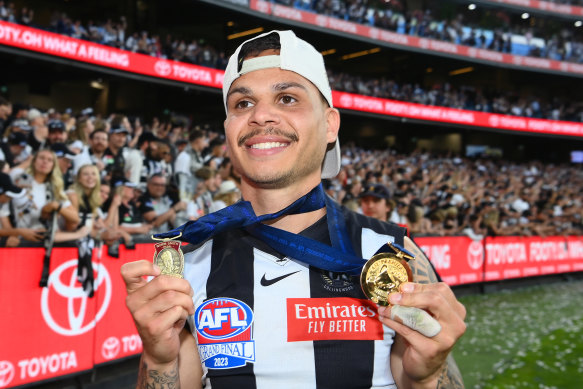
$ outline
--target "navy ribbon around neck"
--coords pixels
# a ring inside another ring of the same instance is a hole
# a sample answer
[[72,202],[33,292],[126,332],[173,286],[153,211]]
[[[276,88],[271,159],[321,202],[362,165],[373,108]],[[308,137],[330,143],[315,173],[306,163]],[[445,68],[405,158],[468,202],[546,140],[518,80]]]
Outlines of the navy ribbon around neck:
[[[329,271],[347,273],[353,275],[360,274],[365,260],[355,254],[347,232],[344,216],[339,205],[326,195],[321,183],[308,193],[283,209],[275,213],[256,216],[251,203],[243,200],[213,213],[204,216],[194,221],[190,221],[173,230],[155,235],[155,239],[170,239],[180,236],[179,240],[194,244],[198,244],[222,232],[234,229],[244,228],[252,235],[260,239],[277,251],[287,256],[304,262],[312,266]],[[276,219],[284,215],[305,213],[320,209],[326,206],[328,228],[332,247],[306,237],[262,224],[262,222]]]

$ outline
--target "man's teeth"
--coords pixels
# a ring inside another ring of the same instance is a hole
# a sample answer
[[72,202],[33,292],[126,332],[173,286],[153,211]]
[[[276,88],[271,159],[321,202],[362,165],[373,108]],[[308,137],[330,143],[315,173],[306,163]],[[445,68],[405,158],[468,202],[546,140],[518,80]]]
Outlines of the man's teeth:
[[276,142],[267,142],[263,143],[258,143],[251,145],[250,149],[251,148],[258,149],[268,149],[272,148],[283,147],[287,144],[284,143]]

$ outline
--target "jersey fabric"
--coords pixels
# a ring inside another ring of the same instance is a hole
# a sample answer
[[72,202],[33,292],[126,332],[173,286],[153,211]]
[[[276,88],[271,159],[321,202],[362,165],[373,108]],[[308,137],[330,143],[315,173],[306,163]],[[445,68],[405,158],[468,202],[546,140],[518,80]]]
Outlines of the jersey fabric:
[[[396,388],[390,369],[390,354],[395,332],[378,321],[377,306],[365,297],[360,286],[359,277],[325,271],[309,266],[298,259],[285,257],[242,229],[222,233],[196,247],[186,246],[184,277],[191,283],[194,290],[195,315],[188,318],[188,325],[197,341],[206,388],[284,388]],[[388,240],[403,245],[405,232],[403,228],[355,213],[343,207],[342,210],[355,253],[363,258],[370,258]],[[300,234],[304,236],[331,245],[325,216]]]

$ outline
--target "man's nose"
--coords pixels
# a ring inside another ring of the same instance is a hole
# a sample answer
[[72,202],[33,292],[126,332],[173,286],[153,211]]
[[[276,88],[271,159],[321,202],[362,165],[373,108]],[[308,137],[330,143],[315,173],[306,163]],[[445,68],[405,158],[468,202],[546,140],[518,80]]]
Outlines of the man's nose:
[[252,114],[249,119],[250,123],[262,126],[269,124],[276,124],[280,122],[279,113],[277,109],[272,103],[265,101],[258,101],[253,108]]

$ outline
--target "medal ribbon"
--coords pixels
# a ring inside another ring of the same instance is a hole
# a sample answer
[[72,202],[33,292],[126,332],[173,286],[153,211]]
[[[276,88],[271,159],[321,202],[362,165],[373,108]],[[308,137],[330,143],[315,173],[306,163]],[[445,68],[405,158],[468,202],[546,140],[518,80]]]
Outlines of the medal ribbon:
[[[180,240],[194,244],[198,244],[222,232],[234,229],[244,228],[252,235],[260,239],[277,251],[285,255],[302,261],[312,266],[329,271],[347,273],[353,275],[359,274],[364,264],[365,260],[355,254],[349,239],[344,218],[340,206],[325,194],[321,183],[319,185],[287,207],[275,213],[256,216],[251,203],[247,201],[240,201],[230,206],[213,213],[204,216],[194,221],[190,221],[175,229],[164,233],[153,235],[157,239],[171,239],[182,233]],[[297,214],[309,212],[320,209],[326,205],[328,228],[332,246],[326,245],[315,240],[262,224],[262,222],[272,220],[287,214]]]

